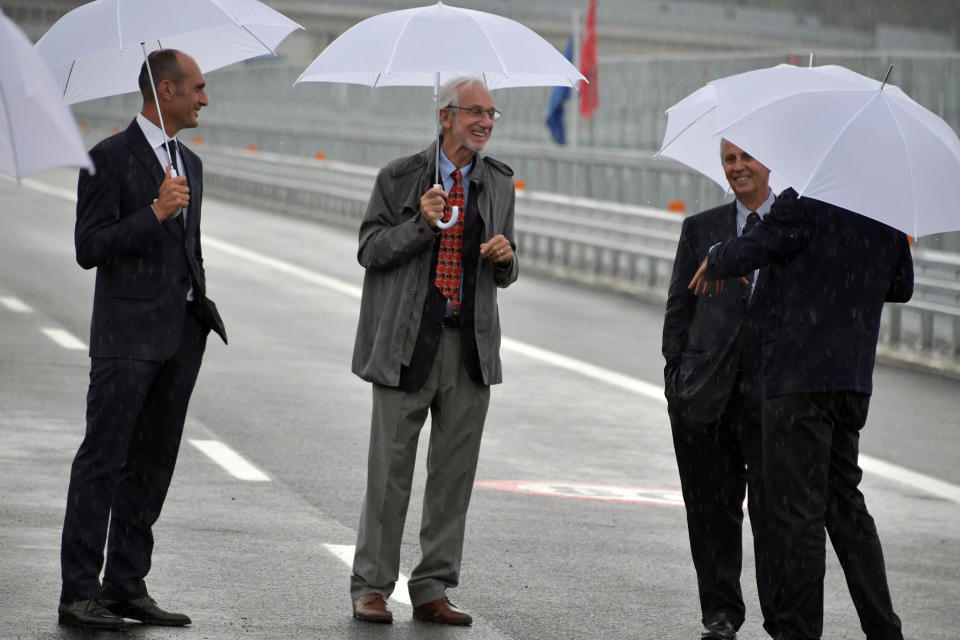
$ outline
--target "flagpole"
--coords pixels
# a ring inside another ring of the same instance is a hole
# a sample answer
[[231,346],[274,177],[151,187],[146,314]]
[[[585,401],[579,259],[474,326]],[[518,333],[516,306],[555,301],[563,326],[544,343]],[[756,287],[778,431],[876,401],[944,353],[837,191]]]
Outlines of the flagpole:
[[[581,34],[580,13],[577,8],[573,8],[571,12],[572,25],[571,32],[573,40],[572,53],[572,58],[571,63],[579,70],[579,56],[581,41]],[[572,116],[570,120],[570,133],[568,142],[570,147],[577,147],[578,143],[579,99],[570,101],[573,105]],[[579,92],[577,92],[577,99],[579,96]]]

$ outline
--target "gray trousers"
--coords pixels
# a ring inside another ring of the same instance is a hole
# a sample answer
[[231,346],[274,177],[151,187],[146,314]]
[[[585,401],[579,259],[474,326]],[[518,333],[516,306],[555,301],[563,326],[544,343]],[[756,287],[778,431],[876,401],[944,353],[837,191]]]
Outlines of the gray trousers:
[[459,329],[446,328],[426,384],[417,392],[411,393],[377,385],[373,385],[373,406],[366,490],[359,527],[351,581],[352,599],[368,593],[380,593],[387,597],[393,592],[399,573],[400,547],[410,496],[419,435],[429,411],[432,418],[420,534],[421,560],[412,572],[408,583],[411,602],[415,606],[444,597],[446,589],[458,586],[467,511],[473,486],[490,391],[488,386],[476,384],[466,372],[461,354]]

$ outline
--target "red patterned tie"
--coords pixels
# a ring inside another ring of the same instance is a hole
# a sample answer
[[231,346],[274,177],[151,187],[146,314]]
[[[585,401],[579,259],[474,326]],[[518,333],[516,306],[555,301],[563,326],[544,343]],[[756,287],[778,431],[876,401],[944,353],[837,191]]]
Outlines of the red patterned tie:
[[453,172],[454,184],[448,194],[443,220],[449,220],[452,206],[459,206],[459,217],[455,224],[451,227],[442,231],[440,248],[434,282],[444,296],[448,298],[453,313],[459,313],[460,295],[460,287],[462,268],[462,257],[461,253],[465,207],[464,189],[461,183],[462,175],[459,169]]

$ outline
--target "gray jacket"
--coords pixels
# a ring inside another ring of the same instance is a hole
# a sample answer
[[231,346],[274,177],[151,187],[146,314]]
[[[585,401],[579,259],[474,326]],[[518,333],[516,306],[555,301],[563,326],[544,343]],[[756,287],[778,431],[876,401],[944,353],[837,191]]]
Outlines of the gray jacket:
[[[351,371],[366,381],[394,387],[399,383],[401,367],[410,363],[420,326],[425,297],[434,274],[429,273],[435,240],[440,231],[430,228],[419,212],[420,197],[433,185],[435,145],[420,153],[393,161],[379,172],[359,233],[358,261],[366,269]],[[495,384],[503,381],[499,353],[500,327],[496,288],[509,286],[518,276],[518,262],[515,254],[508,269],[498,267],[480,256],[478,265],[474,320],[478,354],[484,383]],[[499,161],[476,154],[470,176],[470,198],[475,198],[483,224],[484,241],[502,233],[514,248],[514,208],[515,196],[511,169]]]

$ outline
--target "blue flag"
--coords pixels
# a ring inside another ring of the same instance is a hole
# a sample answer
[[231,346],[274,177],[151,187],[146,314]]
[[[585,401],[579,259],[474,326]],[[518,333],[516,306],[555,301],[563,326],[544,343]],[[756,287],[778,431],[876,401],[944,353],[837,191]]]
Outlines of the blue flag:
[[[566,145],[566,136],[564,116],[564,108],[566,101],[570,98],[572,91],[571,87],[566,86],[556,86],[552,92],[550,98],[546,120],[546,124],[550,130],[551,135],[553,139],[558,145]],[[573,37],[571,34],[564,55],[568,60],[572,60],[573,50]]]

